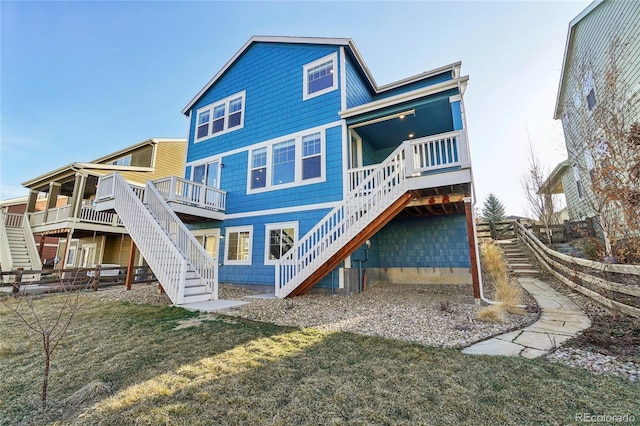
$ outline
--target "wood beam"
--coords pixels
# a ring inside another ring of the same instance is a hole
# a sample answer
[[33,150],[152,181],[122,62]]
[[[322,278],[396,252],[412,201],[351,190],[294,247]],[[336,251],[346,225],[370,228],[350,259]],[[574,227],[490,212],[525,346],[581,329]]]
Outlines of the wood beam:
[[131,243],[128,262],[126,280],[126,290],[131,290],[133,275],[136,246],[132,238]]
[[474,298],[477,304],[480,300],[480,285],[476,251],[477,247],[476,233],[474,231],[473,215],[471,203],[471,197],[464,199],[466,221],[468,237],[469,250],[471,269],[473,288]]
[[408,205],[408,207],[427,206],[427,205],[442,204],[461,202],[464,200],[465,196],[464,194],[456,193],[447,194],[432,196],[428,196],[419,198],[411,201]]

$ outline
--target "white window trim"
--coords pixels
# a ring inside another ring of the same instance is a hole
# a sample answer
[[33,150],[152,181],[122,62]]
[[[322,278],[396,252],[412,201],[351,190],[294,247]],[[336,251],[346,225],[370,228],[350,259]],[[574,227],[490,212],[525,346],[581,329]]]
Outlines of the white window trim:
[[297,221],[293,222],[289,222],[271,223],[265,225],[265,239],[264,262],[265,265],[276,265],[279,259],[269,259],[270,239],[270,232],[271,230],[287,228],[294,228],[294,243],[298,241],[299,238],[298,223]]
[[119,158],[111,162],[112,165],[125,166],[131,166],[132,154],[127,155]]
[[[196,143],[215,137],[243,128],[246,111],[246,91],[242,91],[208,105],[197,110],[195,115],[194,142]],[[240,124],[231,128],[228,127],[229,113],[229,102],[240,97],[242,100],[242,104]],[[215,108],[223,104],[225,105],[224,126],[223,130],[214,134],[213,131],[213,119],[214,121],[213,113]],[[209,126],[207,135],[199,138],[198,135],[198,120],[201,113],[209,110],[210,116]]]
[[217,174],[216,178],[218,183],[218,189],[220,189],[220,181],[222,172],[221,169],[223,164],[222,157],[210,157],[205,161],[199,160],[196,162],[191,163],[191,167],[189,175],[189,180],[194,181],[195,168],[199,166],[205,166],[205,183],[206,185],[207,177],[206,173],[207,171],[207,165],[218,162]]
[[[254,146],[248,151],[247,172],[247,194],[258,193],[283,189],[324,182],[326,181],[326,127],[316,128],[274,139],[258,146]],[[277,185],[272,185],[273,167],[273,146],[284,141],[295,139],[295,177],[293,182]],[[302,146],[302,138],[315,133],[320,133],[320,169],[320,176],[316,178],[302,180],[302,161],[303,157]],[[254,150],[265,148],[267,152],[266,175],[266,183],[265,187],[259,188],[251,188],[252,155]]]
[[[303,100],[307,100],[328,93],[337,89],[338,87],[338,57],[337,52],[331,54],[314,61],[303,66]],[[310,94],[308,92],[308,71],[309,69],[328,61],[333,61],[333,85],[326,88]]]
[[[253,228],[252,224],[247,226],[243,226],[229,227],[225,229],[225,244],[224,265],[251,265],[253,240]],[[245,232],[248,231],[249,233],[248,260],[231,260],[228,258],[229,254],[229,248],[230,234],[238,232]]]

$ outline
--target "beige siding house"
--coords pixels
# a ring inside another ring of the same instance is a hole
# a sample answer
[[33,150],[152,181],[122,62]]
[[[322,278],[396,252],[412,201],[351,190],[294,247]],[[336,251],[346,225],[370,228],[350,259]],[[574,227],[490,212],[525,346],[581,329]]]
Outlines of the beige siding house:
[[[56,268],[91,267],[96,264],[126,266],[129,258],[133,253],[135,265],[141,265],[143,260],[137,251],[132,251],[132,241],[118,216],[112,212],[100,212],[95,209],[95,199],[99,177],[118,171],[130,185],[143,187],[147,181],[183,174],[186,155],[186,139],[152,138],[89,162],[75,162],[25,182],[22,184],[30,190],[27,202],[27,216],[34,236],[53,236],[59,238]],[[36,201],[42,203],[44,198],[45,208],[41,210],[36,209]],[[61,206],[60,200],[66,200]]]
[[[603,210],[601,197],[594,196],[592,189],[595,164],[610,152],[607,143],[614,148],[620,145],[613,133],[626,134],[631,124],[640,121],[640,114],[638,100],[640,89],[640,1],[596,0],[580,13],[569,25],[562,70],[553,118],[562,120],[568,159],[560,163],[546,182],[545,191],[552,193],[564,192],[570,221],[594,218],[598,222],[598,212]],[[613,120],[603,120],[603,111],[615,110],[618,118],[622,119],[613,130]],[[609,215],[624,220],[622,214]],[[621,177],[628,178],[623,170],[619,170]]]

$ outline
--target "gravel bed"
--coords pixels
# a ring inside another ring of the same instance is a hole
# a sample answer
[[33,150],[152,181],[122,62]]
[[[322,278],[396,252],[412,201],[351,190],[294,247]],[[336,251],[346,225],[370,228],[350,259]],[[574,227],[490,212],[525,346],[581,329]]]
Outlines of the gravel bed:
[[605,355],[582,349],[567,347],[562,347],[547,356],[550,361],[561,363],[567,365],[586,369],[596,374],[608,374],[622,377],[632,382],[637,382],[640,377],[640,362],[627,361],[623,361],[614,356]]
[[[309,294],[289,299],[241,299],[252,300],[250,304],[221,311],[219,313],[257,321],[273,323],[281,326],[315,327],[325,331],[344,331],[409,341],[437,347],[464,347],[481,340],[528,325],[538,317],[536,313],[521,315],[507,314],[503,324],[481,322],[476,318],[479,307],[475,305],[471,285],[406,285],[377,284],[364,293],[347,296],[328,296],[316,294]],[[248,295],[249,290],[234,288],[230,286],[221,286],[221,299],[224,293],[236,300]]]

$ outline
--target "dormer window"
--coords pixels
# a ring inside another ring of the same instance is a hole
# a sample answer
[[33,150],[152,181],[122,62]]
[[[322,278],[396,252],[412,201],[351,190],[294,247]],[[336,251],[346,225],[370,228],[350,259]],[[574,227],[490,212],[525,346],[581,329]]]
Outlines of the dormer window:
[[308,64],[303,67],[303,78],[304,82],[303,97],[303,101],[329,92],[337,89],[337,54],[332,54]]
[[220,101],[197,110],[196,123],[196,134],[194,140],[196,142],[242,128],[244,123],[244,119],[245,91],[239,93],[226,98]]

